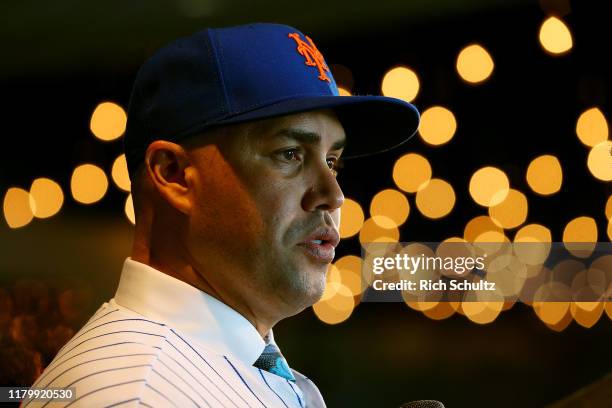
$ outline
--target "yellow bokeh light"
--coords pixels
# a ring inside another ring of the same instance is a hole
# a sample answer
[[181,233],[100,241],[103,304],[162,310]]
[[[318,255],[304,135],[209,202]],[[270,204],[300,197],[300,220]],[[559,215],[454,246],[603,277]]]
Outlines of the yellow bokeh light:
[[527,169],[526,178],[528,184],[533,191],[542,195],[550,195],[559,191],[561,187],[563,178],[562,168],[560,162],[555,156],[549,155],[543,155],[532,160]]
[[340,282],[348,288],[355,297],[362,292],[362,283],[361,276],[362,262],[361,258],[354,255],[347,255],[337,260],[335,264],[340,276]]
[[132,195],[130,193],[127,198],[125,203],[124,210],[126,216],[130,223],[134,225],[135,223],[135,213],[133,203]]
[[129,192],[131,188],[131,184],[125,154],[121,154],[113,163],[111,172],[112,178],[116,185],[121,189],[127,192]]
[[591,328],[599,320],[602,315],[604,310],[604,306],[603,302],[599,301],[593,302],[574,302],[576,301],[570,303],[570,310],[571,314],[576,322],[582,326],[586,328]]
[[329,264],[328,266],[328,270],[326,278],[326,282],[329,283],[337,283],[341,282],[341,278],[340,273],[337,267],[333,264]]
[[540,301],[542,302],[533,302],[533,308],[535,313],[542,321],[548,325],[555,325],[564,320],[569,313],[569,307],[570,303],[568,302]]
[[432,169],[428,160],[424,157],[415,153],[409,153],[399,158],[395,163],[393,170],[393,179],[397,186],[403,191],[413,193],[417,191],[419,187],[430,180],[432,175]]
[[108,180],[103,170],[96,166],[91,164],[84,164],[77,167],[73,172],[71,179],[71,190],[73,198],[78,202],[85,204],[91,204],[97,202],[105,195],[108,188]]
[[451,185],[444,180],[434,178],[417,190],[416,199],[416,203],[417,207],[422,214],[428,218],[437,219],[445,216],[451,212],[455,204],[456,198],[455,193]]
[[587,146],[592,147],[600,143],[604,142],[608,139],[609,131],[607,121],[600,109],[593,107],[582,113],[577,121],[576,130],[577,135],[580,141]]
[[477,238],[489,231],[497,232],[503,236],[503,229],[499,226],[489,217],[484,215],[482,216],[478,216],[469,221],[465,226],[464,231],[463,238],[468,242],[475,242]]
[[342,87],[338,87],[339,95],[342,96],[350,96],[352,95],[350,91]]
[[548,328],[555,331],[560,332],[566,329],[573,320],[571,314],[572,313],[567,312],[557,323],[553,324],[551,324],[545,323]]
[[514,189],[510,189],[506,198],[500,203],[489,208],[489,215],[493,221],[505,229],[511,229],[517,227],[525,222],[528,212],[528,205],[526,196],[521,192]]
[[[595,247],[598,238],[597,225],[593,217],[581,216],[571,220],[564,228],[562,239],[567,250],[575,256],[583,258],[589,257]],[[585,243],[590,243],[593,245],[586,245]],[[577,243],[573,245],[572,243]]]
[[418,132],[423,141],[431,145],[441,145],[447,143],[454,135],[457,127],[457,123],[455,117],[451,111],[446,108],[439,106],[433,106],[422,112],[420,125],[419,126]]
[[569,222],[564,229],[563,234],[563,242],[597,242],[597,226],[595,221],[592,217],[582,216],[574,219]]
[[422,308],[422,313],[429,318],[435,320],[442,320],[447,318],[453,315],[457,310],[459,306],[459,302],[451,302],[446,301],[442,302],[437,302],[434,307],[428,308],[426,307]]
[[[383,228],[371,218],[369,218],[364,223],[359,234],[359,240],[361,244],[376,242],[398,242],[399,238],[399,231],[397,227],[391,228]],[[393,221],[389,219],[385,224],[392,223]]]
[[122,136],[126,129],[127,117],[125,110],[117,104],[112,102],[103,102],[96,107],[91,117],[90,124],[90,128],[93,134],[99,139],[105,141],[112,141]]
[[493,231],[486,231],[474,239],[473,248],[477,250],[480,253],[485,256],[491,256],[497,254],[502,248],[506,253],[510,247],[507,245],[502,245],[509,243],[509,239],[503,232]]
[[30,194],[26,191],[20,188],[14,187],[10,187],[7,191],[4,197],[3,206],[4,217],[9,227],[14,229],[22,227],[28,224],[32,221],[34,215],[31,206]]
[[484,302],[465,302],[461,304],[462,309],[466,317],[472,322],[483,325],[493,322],[498,317],[502,310],[504,303],[503,301],[495,302]]
[[544,50],[552,54],[562,54],[568,52],[573,46],[572,34],[566,24],[561,20],[555,17],[548,17],[543,23],[540,28],[539,35],[539,41]]
[[330,295],[324,292],[322,299],[313,305],[312,307],[315,314],[322,322],[329,324],[337,324],[342,322],[349,318],[355,306],[353,295],[347,287],[341,283],[331,283],[326,286],[325,291],[331,291],[334,293]]
[[456,66],[457,71],[462,79],[470,83],[479,83],[489,78],[494,68],[494,63],[492,58],[488,51],[479,44],[472,44],[462,49],[457,57]]
[[612,142],[607,141],[595,145],[590,151],[588,157],[587,164],[590,171],[595,178],[605,181],[612,181]]
[[476,171],[472,176],[469,183],[469,191],[471,196],[477,204],[487,207],[499,204],[505,200],[509,193],[510,189],[510,184],[507,175],[501,170],[495,167],[487,166]]
[[415,72],[408,68],[402,66],[398,66],[388,71],[385,75],[382,82],[382,91],[383,95],[400,99],[410,102],[417,96],[419,89],[419,80]]
[[30,190],[30,198],[35,203],[32,206],[34,216],[38,218],[47,218],[53,216],[61,209],[64,200],[64,196],[61,188],[59,184],[52,180],[47,178],[37,178],[32,184]]
[[341,213],[339,231],[340,238],[348,238],[358,233],[362,227],[365,219],[363,211],[359,203],[351,199],[346,198],[341,208]]
[[515,244],[513,248],[515,253],[522,263],[529,265],[542,265],[548,257],[550,253],[552,238],[551,231],[545,226],[538,224],[528,224],[519,229],[515,235],[514,240]]
[[[376,194],[371,201],[370,212],[373,220],[380,226],[384,228],[391,228],[402,225],[408,217],[410,209],[409,202],[404,194],[394,189],[386,189]],[[387,223],[390,218],[394,223]]]
[[528,224],[519,229],[516,233],[514,238],[514,242],[529,242],[552,243],[552,235],[550,229],[542,225],[538,224]]
[[606,203],[605,207],[605,211],[606,219],[609,220],[612,218],[612,195],[610,195]]

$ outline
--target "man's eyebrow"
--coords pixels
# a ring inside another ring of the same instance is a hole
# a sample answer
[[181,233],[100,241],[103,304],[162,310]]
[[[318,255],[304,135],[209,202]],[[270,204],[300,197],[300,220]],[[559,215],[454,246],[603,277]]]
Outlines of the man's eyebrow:
[[[287,138],[295,140],[302,143],[308,144],[312,144],[317,145],[321,143],[321,137],[318,133],[314,132],[305,131],[300,129],[295,129],[288,128],[282,129],[273,136],[279,137],[278,136]],[[346,146],[346,140],[347,139],[343,138],[333,143],[330,150],[340,150]]]

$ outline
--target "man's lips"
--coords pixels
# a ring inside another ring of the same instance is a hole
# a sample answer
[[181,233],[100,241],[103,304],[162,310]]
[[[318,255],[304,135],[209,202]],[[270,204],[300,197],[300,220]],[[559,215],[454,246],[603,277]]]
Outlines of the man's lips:
[[335,248],[338,244],[340,239],[337,231],[332,228],[323,227],[318,229],[297,245],[303,248],[307,253],[309,255],[314,258],[319,262],[328,263],[332,262],[335,254]]

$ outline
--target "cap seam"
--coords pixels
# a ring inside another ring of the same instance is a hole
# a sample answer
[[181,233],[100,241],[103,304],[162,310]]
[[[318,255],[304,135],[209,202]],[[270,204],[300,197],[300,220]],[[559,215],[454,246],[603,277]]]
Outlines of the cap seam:
[[225,84],[225,80],[223,72],[221,68],[221,63],[219,53],[223,54],[222,53],[220,42],[218,40],[217,31],[208,28],[207,33],[211,46],[210,51],[215,62],[217,73],[217,78],[224,97],[225,103],[222,108],[225,114],[234,109],[229,105],[231,105],[228,93]]

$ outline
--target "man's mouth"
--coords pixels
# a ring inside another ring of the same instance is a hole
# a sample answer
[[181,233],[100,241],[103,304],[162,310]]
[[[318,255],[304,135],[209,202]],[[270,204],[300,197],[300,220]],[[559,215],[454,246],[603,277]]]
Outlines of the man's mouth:
[[318,229],[313,233],[308,236],[305,240],[298,244],[309,256],[322,263],[328,263],[332,262],[335,255],[335,248],[339,242],[339,235],[337,231],[332,228],[323,227]]

